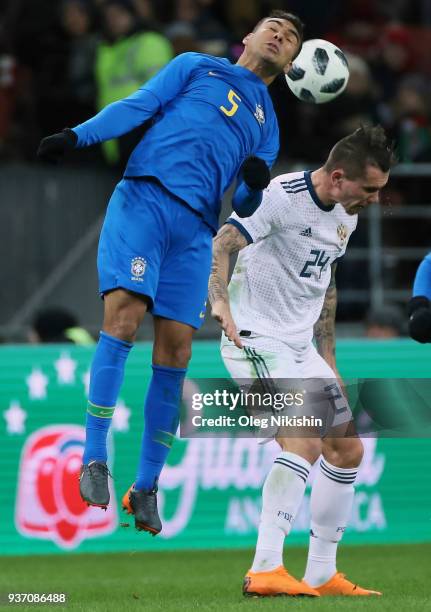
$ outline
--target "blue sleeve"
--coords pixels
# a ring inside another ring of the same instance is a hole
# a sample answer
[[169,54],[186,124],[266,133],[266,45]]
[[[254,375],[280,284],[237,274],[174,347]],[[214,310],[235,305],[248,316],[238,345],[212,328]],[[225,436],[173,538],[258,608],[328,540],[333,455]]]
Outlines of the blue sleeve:
[[268,133],[266,138],[260,145],[258,149],[254,154],[264,160],[267,164],[270,170],[277,158],[279,150],[279,130],[277,121],[275,113],[272,113],[272,119],[271,126]]
[[78,137],[77,147],[83,147],[99,143],[122,135],[141,125],[176,97],[182,90],[189,80],[193,70],[200,58],[199,54],[193,53],[185,53],[176,57],[170,62],[141,88],[127,98],[110,104],[95,116],[87,121],[73,128]]
[[413,293],[413,297],[420,296],[424,296],[431,300],[431,253],[429,253],[422,261],[417,270],[414,282]]
[[241,180],[237,186],[232,201],[232,209],[242,218],[251,216],[257,209],[261,203],[263,195],[263,191],[259,190],[252,190]]

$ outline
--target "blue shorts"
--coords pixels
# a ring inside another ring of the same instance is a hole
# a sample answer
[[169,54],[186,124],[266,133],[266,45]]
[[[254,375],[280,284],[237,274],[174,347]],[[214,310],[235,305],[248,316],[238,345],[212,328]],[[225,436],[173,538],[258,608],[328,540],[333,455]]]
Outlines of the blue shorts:
[[115,188],[109,203],[99,242],[98,256],[99,290],[103,294],[118,287],[147,296],[152,300],[152,314],[187,324],[197,329],[202,325],[204,319],[212,252],[212,230],[197,213],[188,207],[155,180],[135,179],[121,180]]

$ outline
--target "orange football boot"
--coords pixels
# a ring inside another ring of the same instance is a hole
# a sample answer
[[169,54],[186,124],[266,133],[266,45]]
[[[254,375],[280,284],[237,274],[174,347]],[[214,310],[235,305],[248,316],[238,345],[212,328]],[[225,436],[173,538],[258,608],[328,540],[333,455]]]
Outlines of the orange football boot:
[[134,514],[133,509],[131,508],[129,496],[130,490],[132,489],[133,485],[131,485],[122,498],[122,509],[131,515]]
[[279,596],[303,596],[318,597],[319,593],[314,589],[305,583],[299,581],[290,575],[282,565],[272,571],[256,572],[249,571],[244,578],[243,591],[244,596],[258,597]]
[[143,490],[139,491],[134,491],[134,485],[132,485],[125,494],[122,499],[122,508],[129,514],[134,515],[135,519],[135,526],[137,530],[148,532],[155,537],[162,529],[162,524],[158,513],[157,504],[157,487],[150,491]]
[[383,594],[377,591],[365,589],[353,583],[345,578],[345,574],[337,572],[331,579],[322,585],[314,588],[322,596],[380,596]]

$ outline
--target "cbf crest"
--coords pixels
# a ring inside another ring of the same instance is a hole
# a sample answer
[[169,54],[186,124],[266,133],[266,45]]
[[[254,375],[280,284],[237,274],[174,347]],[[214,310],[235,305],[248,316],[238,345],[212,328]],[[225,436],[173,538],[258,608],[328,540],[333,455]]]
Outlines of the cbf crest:
[[348,234],[348,230],[346,226],[342,223],[338,225],[337,230],[337,234],[339,239],[339,243],[340,247],[344,247],[347,241]]
[[142,281],[142,277],[144,276],[147,264],[146,260],[141,257],[136,257],[132,259],[131,268],[132,280],[137,281]]
[[254,115],[260,125],[263,125],[265,122],[265,117],[263,108],[260,104],[256,104],[256,109]]

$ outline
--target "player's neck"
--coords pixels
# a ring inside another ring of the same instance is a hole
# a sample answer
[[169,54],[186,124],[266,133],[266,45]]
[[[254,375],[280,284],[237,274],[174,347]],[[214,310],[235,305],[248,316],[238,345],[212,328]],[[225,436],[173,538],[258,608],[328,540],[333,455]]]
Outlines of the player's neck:
[[274,81],[278,73],[274,73],[274,66],[269,65],[261,60],[257,60],[248,56],[244,51],[243,54],[238,58],[237,64],[249,70],[258,76],[267,86]]
[[322,167],[312,172],[311,177],[311,181],[315,191],[322,204],[329,207],[333,206],[337,201],[331,194],[331,186],[329,178],[325,171]]

